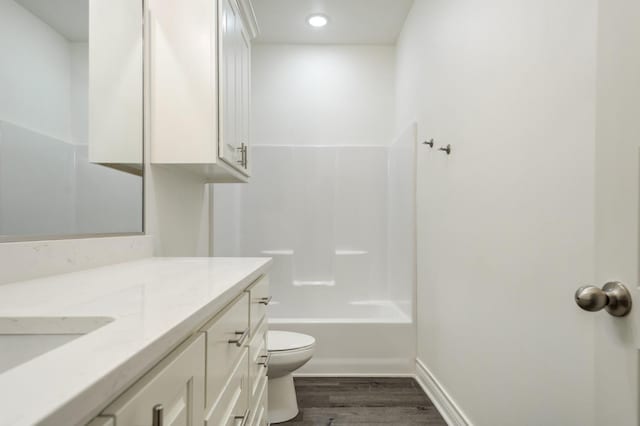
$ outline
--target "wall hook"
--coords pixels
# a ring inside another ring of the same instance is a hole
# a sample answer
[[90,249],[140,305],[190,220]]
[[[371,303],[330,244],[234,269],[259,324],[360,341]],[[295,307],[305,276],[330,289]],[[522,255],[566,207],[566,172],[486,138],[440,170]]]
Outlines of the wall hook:
[[430,146],[430,148],[433,148],[434,146],[434,140],[433,138],[428,141],[423,142],[423,144]]
[[445,147],[440,147],[439,150],[444,152],[448,155],[450,155],[452,150],[450,144],[449,144]]

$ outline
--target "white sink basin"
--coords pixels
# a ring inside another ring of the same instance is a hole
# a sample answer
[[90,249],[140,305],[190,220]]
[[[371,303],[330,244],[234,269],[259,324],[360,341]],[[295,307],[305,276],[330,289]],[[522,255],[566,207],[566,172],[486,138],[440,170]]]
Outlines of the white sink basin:
[[89,333],[113,321],[113,318],[105,317],[0,317],[0,375],[4,372]]

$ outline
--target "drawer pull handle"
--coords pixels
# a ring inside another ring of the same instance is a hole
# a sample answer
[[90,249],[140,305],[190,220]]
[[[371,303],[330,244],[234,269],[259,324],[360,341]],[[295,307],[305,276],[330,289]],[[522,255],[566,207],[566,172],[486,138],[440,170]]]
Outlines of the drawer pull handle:
[[270,297],[261,298],[258,303],[265,305],[265,306],[270,304],[271,300],[272,300],[272,296],[268,296]]
[[244,331],[240,332],[235,332],[236,335],[241,337],[236,339],[232,339],[227,342],[230,344],[234,344],[238,347],[241,347],[244,343],[248,336],[249,332],[249,328],[246,328]]
[[258,365],[260,365],[264,367],[266,369],[268,369],[271,357],[271,353],[267,354],[260,357],[265,360],[263,362],[259,362]]
[[239,426],[246,426],[247,423],[249,419],[250,410],[248,408],[243,415],[244,416],[236,416],[233,418],[237,421],[238,420],[242,420],[242,421]]
[[164,421],[163,414],[163,406],[162,404],[158,404],[153,407],[152,412],[152,426],[163,426]]

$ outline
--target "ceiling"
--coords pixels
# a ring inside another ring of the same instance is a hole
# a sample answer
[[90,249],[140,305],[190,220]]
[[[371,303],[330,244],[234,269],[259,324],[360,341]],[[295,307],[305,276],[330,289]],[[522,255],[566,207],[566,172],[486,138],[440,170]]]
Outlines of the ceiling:
[[[255,41],[259,43],[339,44],[394,44],[402,28],[414,0],[252,0],[261,33]],[[329,24],[323,28],[317,29],[308,25],[306,21],[309,16],[318,12],[329,17]]]
[[74,42],[87,41],[88,39],[89,0],[15,0],[19,4],[46,23],[67,39]]

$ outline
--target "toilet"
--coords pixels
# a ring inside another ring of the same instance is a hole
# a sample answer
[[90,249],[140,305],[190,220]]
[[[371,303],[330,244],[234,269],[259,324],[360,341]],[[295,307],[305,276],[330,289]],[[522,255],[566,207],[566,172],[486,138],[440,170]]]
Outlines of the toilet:
[[273,331],[269,330],[267,336],[267,346],[270,359],[268,374],[268,389],[269,401],[268,414],[270,423],[279,423],[287,421],[297,416],[298,408],[292,373],[304,365],[312,358],[315,348],[315,339],[311,336],[298,333],[283,331]]

